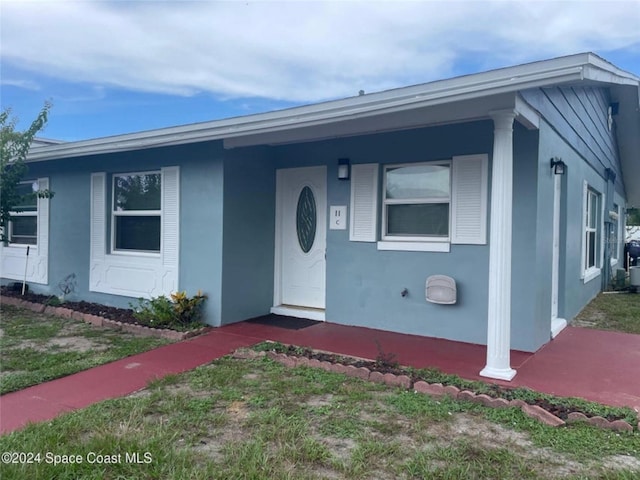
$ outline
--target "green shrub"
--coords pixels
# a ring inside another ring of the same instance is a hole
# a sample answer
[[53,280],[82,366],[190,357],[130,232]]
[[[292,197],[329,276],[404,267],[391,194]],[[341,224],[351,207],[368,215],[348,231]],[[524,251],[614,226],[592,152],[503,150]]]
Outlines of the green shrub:
[[149,299],[138,298],[138,305],[131,305],[134,313],[133,314],[140,324],[156,328],[166,328],[179,329],[190,328],[196,325],[202,317],[202,306],[207,297],[199,291],[194,297],[188,297],[186,291],[173,293],[170,298],[164,296],[160,296]]

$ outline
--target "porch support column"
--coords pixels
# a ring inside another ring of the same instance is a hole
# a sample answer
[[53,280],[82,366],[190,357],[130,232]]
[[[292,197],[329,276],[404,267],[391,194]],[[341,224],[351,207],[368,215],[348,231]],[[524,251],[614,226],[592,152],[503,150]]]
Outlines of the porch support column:
[[507,110],[491,112],[490,115],[494,123],[494,135],[491,192],[490,253],[489,263],[487,363],[479,375],[509,381],[515,376],[516,372],[510,365],[511,288],[512,214],[513,160],[513,124],[516,112]]

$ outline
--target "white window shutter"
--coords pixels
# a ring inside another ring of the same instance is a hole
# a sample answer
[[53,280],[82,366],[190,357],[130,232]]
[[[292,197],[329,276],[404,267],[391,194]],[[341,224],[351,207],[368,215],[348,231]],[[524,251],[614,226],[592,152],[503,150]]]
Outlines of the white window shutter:
[[[37,205],[38,212],[37,221],[37,267],[31,280],[37,283],[48,284],[48,263],[49,241],[49,214],[50,202],[49,198],[37,198]],[[38,190],[45,190],[49,189],[49,178],[38,178]]]
[[91,178],[90,207],[90,250],[89,291],[102,291],[101,286],[103,279],[107,246],[106,243],[106,223],[107,219],[106,208],[106,173],[92,173]]
[[351,166],[351,188],[350,209],[351,213],[350,230],[350,241],[375,242],[377,238],[378,185],[378,164],[357,164]]
[[[38,207],[37,243],[39,255],[47,255],[49,240],[49,198],[38,198]],[[39,178],[37,181],[39,190],[45,190],[49,189],[49,178]]]
[[167,267],[177,268],[179,257],[179,185],[180,181],[179,174],[179,167],[175,166],[162,168],[162,244],[161,248],[163,265]]
[[488,156],[484,154],[453,157],[452,162],[451,220],[452,224],[451,244],[486,244],[487,216],[488,164]]
[[99,173],[93,173],[91,176],[91,208],[90,231],[90,257],[92,261],[103,259],[106,253],[106,174],[103,172]]

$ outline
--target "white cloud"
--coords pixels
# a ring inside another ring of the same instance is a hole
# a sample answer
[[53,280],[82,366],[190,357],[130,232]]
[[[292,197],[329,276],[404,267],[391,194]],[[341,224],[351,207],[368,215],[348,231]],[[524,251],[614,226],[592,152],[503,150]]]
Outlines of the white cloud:
[[224,98],[259,97],[304,102],[354,95],[362,88],[368,92],[442,78],[463,72],[462,64],[469,62],[479,70],[584,51],[609,51],[640,47],[640,4],[636,1],[575,2],[435,1],[411,2],[295,2],[241,1],[234,2],[178,1],[156,2],[4,1],[2,8],[2,60],[25,69],[65,80],[150,92],[188,95],[205,92]]

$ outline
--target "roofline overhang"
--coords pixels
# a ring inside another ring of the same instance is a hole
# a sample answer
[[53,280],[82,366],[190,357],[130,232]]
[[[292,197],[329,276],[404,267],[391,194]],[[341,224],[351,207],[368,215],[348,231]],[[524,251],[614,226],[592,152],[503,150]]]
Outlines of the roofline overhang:
[[108,137],[36,147],[29,152],[28,161],[34,162],[185,144],[230,139],[246,136],[265,134],[359,119],[513,92],[526,89],[588,82],[640,86],[640,79],[634,75],[620,69],[591,53],[584,53],[536,62],[375,93],[271,112]]

